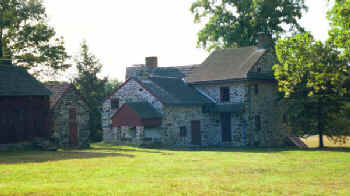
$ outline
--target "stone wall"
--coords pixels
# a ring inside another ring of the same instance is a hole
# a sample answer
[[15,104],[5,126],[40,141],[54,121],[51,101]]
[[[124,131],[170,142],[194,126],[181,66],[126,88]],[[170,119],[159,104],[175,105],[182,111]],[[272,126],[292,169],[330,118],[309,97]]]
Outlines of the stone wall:
[[[213,119],[207,114],[203,114],[201,106],[181,107],[169,106],[171,107],[165,107],[163,111],[164,115],[164,118],[162,122],[161,131],[162,139],[162,143],[166,145],[192,145],[191,126],[191,121],[200,120],[201,140],[202,145],[214,145],[216,142],[216,136],[219,128],[216,123],[215,119]],[[181,138],[180,134],[180,127],[186,127],[186,136]]]
[[102,120],[103,136],[103,140],[107,142],[111,142],[115,141],[112,129],[112,122],[111,117],[113,116],[117,109],[112,110],[111,105],[111,99],[115,98],[119,98],[119,107],[120,107],[127,102],[148,102],[153,105],[154,108],[161,112],[163,107],[163,104],[149,92],[141,86],[138,82],[133,79],[131,79],[125,84],[116,92],[108,99],[103,103],[102,110]]
[[273,71],[272,67],[276,64],[278,63],[277,57],[276,57],[273,49],[269,49],[259,60],[256,64],[250,71],[253,72],[257,72],[259,66],[263,67],[262,68],[262,72],[273,72]]
[[[216,101],[217,104],[222,105],[227,104],[240,103],[245,104],[247,99],[247,88],[246,83],[242,82],[235,82],[233,83],[225,83],[213,85],[204,85],[206,86],[200,85],[196,86],[197,89],[206,94]],[[239,146],[244,146],[247,144],[246,133],[247,122],[243,114],[231,113],[231,128],[232,142],[222,142],[221,126],[220,113],[213,113],[209,114],[212,120],[216,125],[216,131],[211,136],[211,140],[210,144],[216,145],[220,145],[222,144],[226,145]],[[220,97],[220,87],[229,87],[230,91],[230,102],[221,102]]]
[[[241,82],[236,82],[238,83],[225,83],[218,85],[210,85],[200,86],[196,86],[197,89],[214,99],[218,104],[238,103],[243,103],[246,95],[246,87],[245,83]],[[230,102],[221,102],[220,97],[220,87],[229,87],[230,91]]]
[[[249,145],[256,146],[279,146],[283,145],[285,135],[283,132],[284,130],[282,124],[282,116],[278,102],[279,95],[277,89],[277,82],[250,81],[247,85],[249,93],[248,94],[248,98],[246,104],[247,111],[245,117],[248,123],[247,137],[248,139]],[[260,118],[261,129],[259,130],[256,129],[256,119],[257,114]],[[258,94],[255,94],[255,88],[257,84],[258,90]]]
[[66,147],[69,146],[69,109],[74,108],[76,109],[77,117],[77,126],[78,138],[79,146],[84,146],[88,144],[89,134],[90,134],[89,125],[89,108],[85,102],[81,98],[73,89],[70,89],[69,92],[63,95],[52,112],[52,126],[53,136],[57,138],[60,146]]

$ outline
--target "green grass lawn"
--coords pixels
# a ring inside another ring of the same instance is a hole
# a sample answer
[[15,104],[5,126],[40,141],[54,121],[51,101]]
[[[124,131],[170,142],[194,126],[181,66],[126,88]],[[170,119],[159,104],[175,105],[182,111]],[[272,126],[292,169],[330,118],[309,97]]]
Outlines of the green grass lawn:
[[284,195],[288,196],[297,195],[339,195],[350,196],[350,148],[335,148],[323,150],[311,149],[307,150],[291,149],[231,149],[227,148],[217,149],[195,149],[191,151],[184,149],[151,149],[95,144],[91,150],[76,150],[53,152],[0,152],[0,195],[104,195],[220,195]]

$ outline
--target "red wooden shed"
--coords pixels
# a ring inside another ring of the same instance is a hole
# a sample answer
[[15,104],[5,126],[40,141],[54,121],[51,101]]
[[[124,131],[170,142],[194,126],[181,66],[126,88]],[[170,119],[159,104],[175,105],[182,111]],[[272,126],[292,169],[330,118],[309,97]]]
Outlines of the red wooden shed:
[[0,60],[0,144],[14,143],[31,140],[36,137],[49,137],[50,134],[47,127],[48,123],[49,99],[50,91],[26,71],[25,69],[12,64],[10,60]]

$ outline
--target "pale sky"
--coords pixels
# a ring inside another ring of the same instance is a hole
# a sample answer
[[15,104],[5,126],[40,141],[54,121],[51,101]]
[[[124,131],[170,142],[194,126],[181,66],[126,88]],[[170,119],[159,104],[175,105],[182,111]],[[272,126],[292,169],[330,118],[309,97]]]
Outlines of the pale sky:
[[[49,19],[49,24],[54,27],[58,35],[64,37],[66,49],[70,55],[78,55],[81,41],[86,39],[91,50],[100,60],[103,65],[102,75],[121,80],[124,80],[125,68],[134,64],[143,64],[145,56],[158,56],[159,66],[174,66],[196,64],[203,62],[209,53],[203,49],[196,48],[196,43],[197,33],[202,26],[193,23],[193,16],[189,10],[192,0],[98,0],[44,0],[44,2]],[[309,11],[302,20],[302,23],[306,29],[312,31],[315,37],[322,40],[327,39],[328,23],[325,17],[327,6],[326,0],[306,0],[309,7]]]

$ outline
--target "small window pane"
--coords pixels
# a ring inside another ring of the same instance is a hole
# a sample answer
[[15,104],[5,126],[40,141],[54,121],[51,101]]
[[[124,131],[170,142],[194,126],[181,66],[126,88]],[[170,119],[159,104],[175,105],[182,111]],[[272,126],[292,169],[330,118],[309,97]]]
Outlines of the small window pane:
[[259,115],[256,115],[255,118],[255,127],[257,131],[261,129],[261,120]]
[[230,100],[230,92],[229,87],[221,87],[220,89],[221,101],[224,102],[229,102]]
[[256,85],[255,83],[254,88],[255,95],[258,95],[259,91],[259,87],[257,83]]
[[187,133],[186,127],[180,127],[180,137],[186,137]]
[[113,109],[115,109],[119,108],[119,99],[115,99],[117,98],[111,100],[111,108]]

